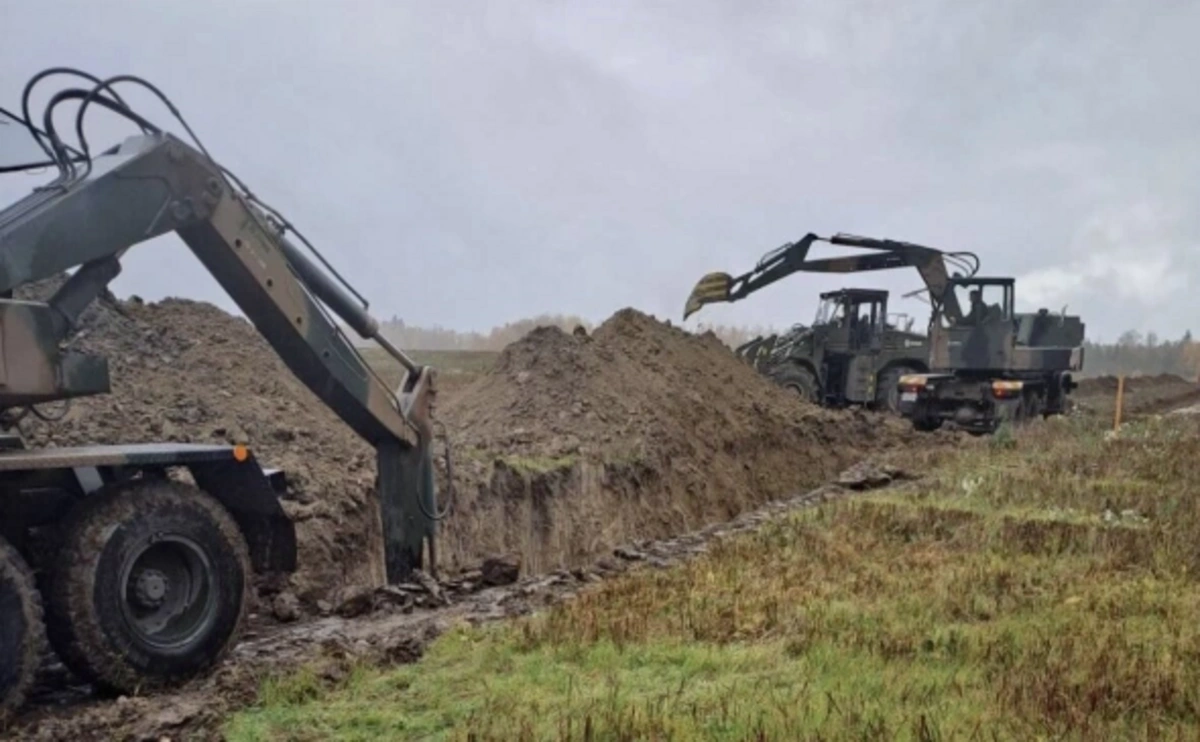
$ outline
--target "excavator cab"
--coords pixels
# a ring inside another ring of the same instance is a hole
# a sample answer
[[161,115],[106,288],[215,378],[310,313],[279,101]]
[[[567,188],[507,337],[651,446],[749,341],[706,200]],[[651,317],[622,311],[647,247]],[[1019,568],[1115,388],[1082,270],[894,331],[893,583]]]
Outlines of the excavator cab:
[[963,310],[960,317],[951,317],[935,309],[934,323],[934,352],[933,367],[971,371],[1009,368],[1015,339],[1014,312],[1014,278],[952,278],[947,285],[947,291],[955,296]]

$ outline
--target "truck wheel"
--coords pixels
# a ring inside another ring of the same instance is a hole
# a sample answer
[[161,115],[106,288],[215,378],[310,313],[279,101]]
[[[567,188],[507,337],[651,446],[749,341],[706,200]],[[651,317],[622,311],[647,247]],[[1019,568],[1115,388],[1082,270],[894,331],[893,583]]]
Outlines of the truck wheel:
[[231,648],[240,631],[246,610],[250,570],[247,547],[233,519],[215,499],[193,486],[165,480],[151,480],[97,494],[83,501],[67,519],[61,551],[54,564],[47,601],[49,639],[67,667],[105,690],[122,693],[163,688],[194,677],[218,663]]
[[32,572],[25,561],[12,546],[0,537],[0,726],[19,709],[40,665],[45,638],[42,616],[42,605]]
[[899,414],[899,407],[900,395],[898,387],[899,378],[905,374],[916,373],[915,369],[905,366],[896,366],[884,370],[878,377],[876,389],[876,405],[878,409],[885,410],[895,414]]
[[813,373],[806,368],[788,365],[779,369],[772,374],[776,383],[796,393],[802,398],[815,404],[820,404],[819,391],[819,385]]

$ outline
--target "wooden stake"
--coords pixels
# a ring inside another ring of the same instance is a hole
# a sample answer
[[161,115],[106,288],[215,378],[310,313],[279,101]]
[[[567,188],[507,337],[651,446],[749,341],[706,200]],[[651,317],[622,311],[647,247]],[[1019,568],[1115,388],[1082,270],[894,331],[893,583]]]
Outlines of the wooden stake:
[[1115,410],[1114,425],[1114,431],[1118,430],[1121,422],[1123,407],[1123,402],[1125,383],[1125,374],[1120,374],[1118,378],[1118,383]]

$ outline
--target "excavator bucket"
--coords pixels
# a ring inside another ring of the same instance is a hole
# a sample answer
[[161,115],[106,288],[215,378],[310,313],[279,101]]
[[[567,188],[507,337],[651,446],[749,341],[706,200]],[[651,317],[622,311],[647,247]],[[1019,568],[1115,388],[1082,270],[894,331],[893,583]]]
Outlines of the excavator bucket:
[[726,302],[730,300],[730,289],[733,283],[733,278],[728,273],[715,272],[704,275],[693,289],[686,302],[683,318],[685,320],[701,308],[705,304],[721,302]]

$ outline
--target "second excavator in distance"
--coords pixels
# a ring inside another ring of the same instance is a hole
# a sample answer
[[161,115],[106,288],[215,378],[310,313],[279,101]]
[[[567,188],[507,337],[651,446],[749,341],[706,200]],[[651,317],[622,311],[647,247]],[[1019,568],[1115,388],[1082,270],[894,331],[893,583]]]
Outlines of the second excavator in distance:
[[[979,260],[973,252],[947,252],[915,243],[842,234],[826,239],[811,233],[766,254],[752,270],[736,277],[720,272],[703,275],[685,302],[684,320],[709,303],[736,301],[796,272],[851,273],[906,267],[918,269],[932,309],[925,337],[901,330],[887,323],[886,292],[852,289],[821,296],[839,296],[844,307],[836,322],[820,316],[812,328],[798,327],[782,337],[757,338],[737,350],[770,379],[822,404],[865,404],[889,409],[911,420],[916,430],[935,430],[948,421],[976,435],[994,432],[1001,423],[1062,413],[1074,384],[1073,373],[1082,369],[1084,326],[1078,316],[1015,312],[1015,279],[977,276]],[[818,241],[870,250],[869,254],[810,259],[810,248]],[[872,310],[859,313],[864,303]],[[947,265],[960,269],[952,275]]]

